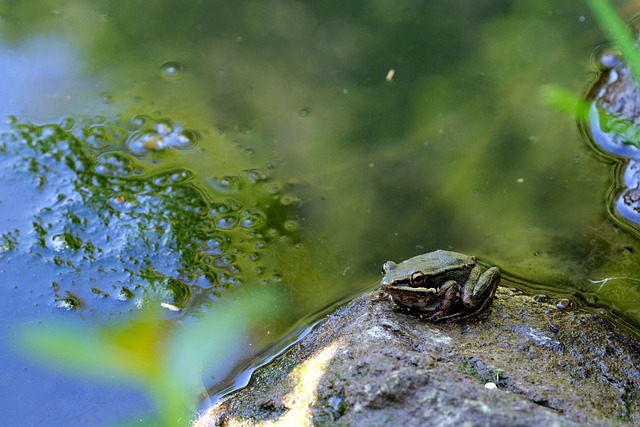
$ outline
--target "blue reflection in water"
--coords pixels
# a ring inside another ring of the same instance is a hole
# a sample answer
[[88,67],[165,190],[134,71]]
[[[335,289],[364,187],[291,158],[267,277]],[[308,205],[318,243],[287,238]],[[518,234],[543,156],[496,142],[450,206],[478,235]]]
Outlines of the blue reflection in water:
[[[140,414],[136,419],[149,419],[152,413],[151,404],[142,392],[128,385],[95,383],[85,378],[75,379],[66,374],[54,372],[17,352],[15,332],[22,327],[61,318],[68,320],[74,315],[54,306],[50,290],[52,278],[60,274],[54,265],[34,261],[32,255],[19,249],[12,252],[4,252],[0,260],[0,300],[4,301],[0,321],[5,326],[0,333],[0,388],[4,391],[0,404],[0,411],[3,415],[3,425],[22,426],[36,426],[103,425],[128,415]],[[105,111],[106,105],[95,105],[100,89],[100,82],[83,80],[83,65],[70,47],[63,39],[40,37],[12,47],[0,44],[0,65],[3,77],[0,81],[0,117],[12,115],[40,120],[49,120],[68,114],[78,113],[90,107],[90,111]],[[0,180],[0,234],[16,229],[28,230],[33,217],[27,214],[47,205],[55,195],[44,191],[34,191],[32,182],[16,179]],[[13,169],[8,156],[0,156],[0,168],[7,173]],[[0,131],[9,128],[4,120],[0,120]]]
[[[113,107],[103,103],[100,94],[104,92],[101,81],[93,77],[88,79],[84,72],[84,65],[70,44],[60,37],[38,36],[12,46],[0,43],[0,67],[2,74],[0,81],[0,117],[11,115],[22,117],[28,117],[33,120],[51,121],[63,115],[78,114],[88,111],[97,114],[113,111]],[[1,119],[0,130],[7,129],[6,125]]]

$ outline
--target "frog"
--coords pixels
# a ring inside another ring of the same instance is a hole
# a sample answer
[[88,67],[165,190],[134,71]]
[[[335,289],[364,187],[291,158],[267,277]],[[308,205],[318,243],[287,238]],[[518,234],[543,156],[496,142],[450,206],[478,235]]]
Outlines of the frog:
[[485,269],[478,265],[474,256],[443,250],[437,250],[410,258],[399,263],[388,261],[382,265],[383,276],[381,286],[383,298],[391,301],[400,310],[435,323],[447,320],[462,320],[483,314],[491,305],[501,278],[501,271],[495,266]]

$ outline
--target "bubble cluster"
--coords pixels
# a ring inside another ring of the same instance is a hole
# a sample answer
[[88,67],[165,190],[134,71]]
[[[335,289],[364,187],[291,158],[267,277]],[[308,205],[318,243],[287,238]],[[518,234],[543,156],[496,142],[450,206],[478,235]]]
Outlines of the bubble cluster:
[[[37,194],[56,194],[55,198],[39,203],[27,230],[17,230],[9,236],[5,233],[4,246],[25,249],[35,260],[55,267],[59,278],[54,289],[55,305],[66,310],[82,310],[111,300],[120,305],[138,307],[154,300],[169,311],[179,313],[211,298],[217,299],[224,288],[250,283],[284,280],[284,274],[275,272],[274,242],[297,233],[296,209],[300,206],[296,198],[282,193],[282,186],[261,167],[247,167],[247,160],[243,158],[237,171],[224,162],[224,172],[217,173],[216,157],[211,155],[211,174],[203,177],[178,166],[162,169],[161,162],[149,162],[149,156],[162,161],[155,153],[173,149],[182,150],[192,148],[202,133],[187,129],[169,120],[140,115],[128,121],[108,120],[104,117],[64,119],[59,124],[39,125],[10,120],[11,131],[2,136],[8,155],[15,156],[16,171],[31,175],[27,181],[41,183]],[[227,148],[243,154],[234,144]]]
[[98,174],[103,175],[124,177],[129,175],[133,172],[131,159],[122,153],[112,152],[108,153],[103,153],[96,158],[95,171]]
[[169,148],[181,150],[185,150],[194,146],[198,138],[197,132],[183,129],[181,126],[176,125],[172,126],[168,124],[160,122],[154,124],[150,127],[146,127],[132,134],[127,141],[127,148],[130,153],[138,157],[144,156],[152,152],[162,151]]
[[241,215],[240,226],[244,228],[259,228],[266,223],[266,215],[258,209],[254,208],[250,208],[244,210]]
[[240,177],[232,175],[227,175],[220,177],[212,177],[210,181],[212,186],[217,190],[224,193],[235,193],[241,190],[241,181]]

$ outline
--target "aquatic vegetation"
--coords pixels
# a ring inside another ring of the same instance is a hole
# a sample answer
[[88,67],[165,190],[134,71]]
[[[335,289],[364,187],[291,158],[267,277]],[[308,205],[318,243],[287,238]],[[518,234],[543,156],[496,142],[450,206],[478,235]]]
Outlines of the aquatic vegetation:
[[252,167],[231,174],[227,165],[221,175],[204,181],[189,170],[170,166],[172,151],[189,153],[199,141],[198,133],[167,120],[140,116],[124,122],[95,118],[41,125],[13,120],[9,131],[0,136],[3,159],[7,166],[0,177],[8,186],[17,181],[34,183],[29,196],[36,200],[31,209],[30,225],[6,231],[2,238],[4,251],[0,255],[5,259],[21,256],[32,257],[42,264],[56,265],[56,278],[53,288],[58,306],[70,309],[93,309],[100,299],[127,301],[130,308],[139,306],[145,298],[161,296],[167,307],[182,313],[196,301],[215,300],[225,288],[243,283],[269,283],[275,273],[274,266],[264,263],[264,253],[273,250],[269,242],[282,236],[294,237],[295,231],[290,225],[295,219],[296,204],[280,202],[284,195],[277,191],[267,172]]

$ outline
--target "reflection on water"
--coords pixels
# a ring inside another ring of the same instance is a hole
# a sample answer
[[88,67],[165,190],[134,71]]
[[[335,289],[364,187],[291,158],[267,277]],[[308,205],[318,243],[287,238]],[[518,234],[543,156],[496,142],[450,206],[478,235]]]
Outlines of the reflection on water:
[[[5,117],[9,115],[48,120],[70,113],[78,114],[89,108],[96,115],[110,110],[101,98],[102,84],[101,79],[98,75],[87,79],[85,75],[84,64],[77,51],[61,36],[50,36],[34,35],[17,43],[11,43],[6,40],[0,40],[0,67],[2,71],[0,81],[0,116]],[[7,127],[2,125],[2,129]]]
[[[167,305],[167,317],[180,320],[223,297],[228,287],[282,286],[289,300],[278,306],[278,318],[253,335],[256,348],[274,342],[299,319],[345,296],[375,285],[381,263],[441,248],[471,254],[526,283],[582,291],[635,319],[640,319],[639,246],[635,235],[620,231],[602,206],[609,184],[607,165],[593,158],[572,121],[536,102],[541,88],[551,82],[579,92],[584,85],[590,53],[601,37],[582,0],[498,3],[471,1],[350,2],[272,1],[133,3],[70,0],[54,11],[39,1],[0,6],[2,115],[14,115],[13,130],[4,125],[13,148],[0,154],[0,227],[4,281],[17,287],[2,291],[15,310],[6,314],[20,325],[37,315],[45,322],[53,315],[100,323],[127,315],[148,295]],[[54,425],[64,417],[51,404],[41,410],[57,414]],[[38,412],[25,404],[16,412]],[[116,398],[103,403],[121,409]]]

